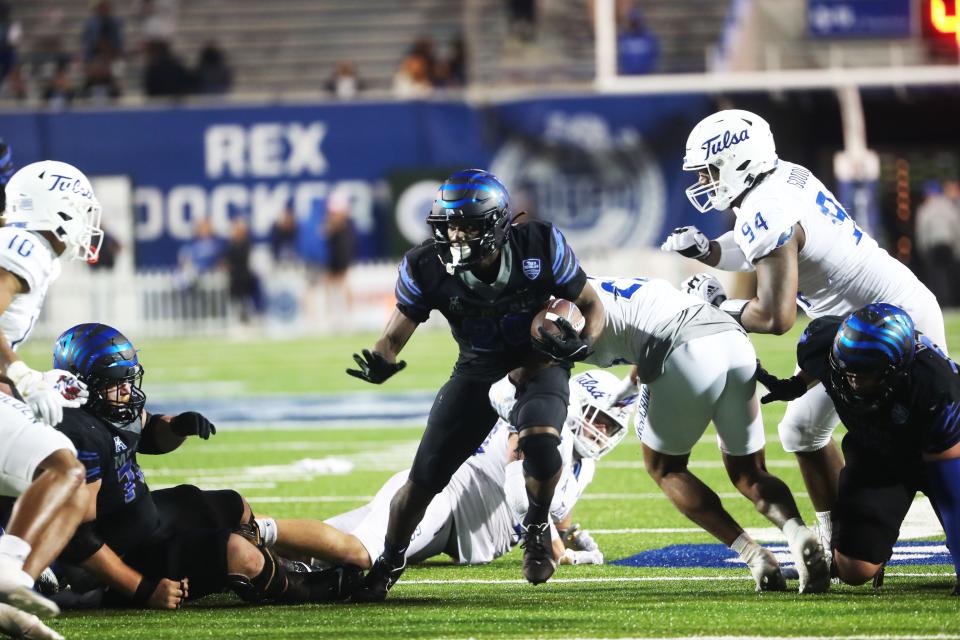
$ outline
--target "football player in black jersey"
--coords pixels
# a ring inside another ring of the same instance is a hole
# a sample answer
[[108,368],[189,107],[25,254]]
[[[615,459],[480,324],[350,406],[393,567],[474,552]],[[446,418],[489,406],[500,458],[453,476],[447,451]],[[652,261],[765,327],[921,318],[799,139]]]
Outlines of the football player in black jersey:
[[[416,329],[436,309],[444,315],[461,350],[451,377],[437,394],[407,482],[393,498],[384,549],[353,598],[365,601],[382,601],[405,568],[405,552],[411,536],[433,497],[445,487],[453,474],[486,437],[498,418],[488,399],[489,386],[515,369],[519,393],[511,422],[518,427],[530,506],[523,524],[524,576],[534,584],[545,582],[554,572],[547,513],[562,466],[557,446],[567,410],[570,363],[584,359],[603,327],[603,309],[576,257],[558,229],[546,222],[513,223],[506,187],[493,175],[483,170],[464,170],[451,175],[440,187],[427,221],[434,236],[406,253],[400,265],[396,289],[397,307],[373,348],[353,357],[360,367],[347,373],[378,385],[406,366],[396,357]],[[532,318],[553,296],[574,301],[585,317],[585,326],[580,336],[567,321],[559,322],[563,334],[559,338],[542,332],[540,339],[530,340]]]
[[[956,364],[925,336],[916,331],[911,317],[904,310],[884,302],[869,305],[844,318],[834,316],[813,320],[801,336],[796,352],[801,372],[788,379],[779,379],[759,367],[757,379],[771,391],[761,401],[790,400],[803,395],[809,387],[822,382],[848,432],[841,443],[846,463],[841,473],[837,506],[834,511],[833,549],[835,572],[842,581],[855,585],[882,578],[883,564],[890,558],[902,522],[918,490],[929,496],[943,525],[956,570],[960,575],[960,375]],[[960,595],[960,583],[953,594]]]
[[[151,493],[136,459],[137,453],[162,454],[176,450],[190,435],[206,439],[217,432],[213,424],[198,412],[186,412],[176,416],[152,415],[144,411],[146,396],[140,388],[143,372],[134,345],[116,329],[102,324],[79,324],[58,337],[54,350],[55,367],[71,372],[88,385],[90,397],[83,409],[67,409],[58,429],[71,439],[85,468],[92,509],[59,559],[68,564],[80,566],[106,589],[100,604],[163,608],[178,608],[184,600],[228,589],[248,601],[298,602],[335,599],[343,571],[299,573],[287,569],[296,567],[236,531],[253,519],[248,503],[235,491],[204,491],[188,484]],[[70,596],[63,605],[75,604]]]

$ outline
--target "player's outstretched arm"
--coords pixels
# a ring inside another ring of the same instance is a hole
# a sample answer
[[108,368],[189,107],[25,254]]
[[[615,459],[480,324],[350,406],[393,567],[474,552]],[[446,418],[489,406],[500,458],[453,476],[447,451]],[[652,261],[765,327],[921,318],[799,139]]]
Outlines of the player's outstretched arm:
[[603,330],[605,325],[604,312],[603,306],[595,289],[591,286],[585,285],[577,299],[574,301],[576,305],[580,310],[585,320],[585,326],[581,333],[583,339],[591,349],[593,345],[599,337]]
[[146,454],[155,455],[168,453],[175,450],[184,443],[187,437],[196,436],[205,440],[216,434],[216,427],[209,419],[197,412],[185,412],[175,416],[163,415],[151,415],[144,412],[143,422],[144,426],[139,451]]
[[366,349],[362,350],[362,354],[353,354],[354,359],[360,369],[347,369],[346,372],[350,375],[374,384],[381,384],[406,366],[405,361],[397,361],[397,356],[420,324],[407,316],[395,308],[381,336],[376,342],[372,351]]

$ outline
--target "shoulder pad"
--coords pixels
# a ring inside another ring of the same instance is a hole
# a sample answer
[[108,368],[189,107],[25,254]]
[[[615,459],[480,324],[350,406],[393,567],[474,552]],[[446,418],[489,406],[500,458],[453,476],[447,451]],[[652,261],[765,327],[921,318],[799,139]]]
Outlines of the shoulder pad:
[[45,280],[48,273],[52,270],[54,258],[38,238],[20,229],[12,228],[0,228],[0,267],[13,274],[25,282],[28,288],[32,290]]

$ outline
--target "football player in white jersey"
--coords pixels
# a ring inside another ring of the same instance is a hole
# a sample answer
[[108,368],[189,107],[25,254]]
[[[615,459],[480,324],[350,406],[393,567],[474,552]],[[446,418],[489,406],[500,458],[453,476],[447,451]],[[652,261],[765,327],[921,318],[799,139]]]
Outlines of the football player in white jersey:
[[[723,110],[708,117],[695,126],[687,140],[683,169],[698,173],[698,181],[686,190],[689,200],[699,212],[732,208],[736,216],[733,230],[711,241],[693,226],[674,230],[661,247],[726,271],[757,271],[757,296],[751,299],[727,299],[722,286],[712,275],[700,273],[684,282],[684,287],[731,314],[748,332],[783,334],[795,324],[798,304],[812,320],[827,315],[845,316],[870,303],[885,301],[906,310],[921,331],[946,352],[946,341],[942,313],[934,296],[904,264],[889,255],[855,223],[832,193],[810,171],[799,165],[779,160],[770,126],[759,115],[739,110]],[[820,386],[789,404],[778,428],[784,450],[795,453],[820,524],[821,539],[829,546],[832,530],[830,511],[836,502],[842,457],[831,436],[839,419],[824,389]]]
[[[406,557],[409,565],[445,553],[461,564],[485,564],[509,552],[519,541],[519,526],[528,507],[522,464],[517,451],[517,435],[507,421],[515,401],[516,387],[506,377],[490,388],[491,403],[501,417],[479,449],[455,472],[449,485],[433,499],[410,541]],[[611,395],[619,390],[620,381],[607,371],[589,370],[570,379],[571,401],[559,448],[564,465],[550,508],[551,521],[558,533],[553,538],[554,560],[564,564],[603,564],[603,554],[588,533],[572,523],[571,514],[575,504],[594,477],[596,463],[624,438],[637,395],[614,399]],[[260,540],[292,556],[309,556],[329,564],[352,564],[368,569],[381,552],[391,499],[407,479],[409,469],[391,476],[370,503],[322,522],[307,520],[277,520],[257,517]]]
[[642,384],[636,423],[647,471],[680,512],[735,551],[751,570],[758,591],[786,589],[786,582],[774,554],[754,541],[721,505],[719,497],[687,468],[691,450],[713,420],[727,473],[733,484],[769,520],[784,533],[797,566],[801,593],[823,592],[829,588],[829,565],[815,532],[805,526],[788,486],[765,469],[764,428],[756,394],[756,353],[742,328],[729,316],[698,297],[679,291],[666,281],[641,278],[589,279],[604,307],[605,326],[586,362],[604,367],[620,364],[635,365],[622,390],[632,394],[635,384]]
[[[101,237],[99,226],[100,206],[86,177],[74,167],[61,162],[43,161],[22,168],[14,174],[5,188],[6,206],[0,231],[0,372],[4,393],[0,395],[0,495],[18,498],[4,535],[0,536],[0,600],[32,613],[54,615],[58,607],[32,590],[33,582],[62,549],[75,530],[87,508],[86,492],[82,491],[85,473],[71,441],[51,427],[61,421],[63,406],[80,406],[87,392],[84,386],[69,372],[54,370],[43,373],[31,369],[14,352],[28,337],[40,312],[49,285],[60,274],[60,259],[96,259]],[[12,396],[17,391],[25,403]]]

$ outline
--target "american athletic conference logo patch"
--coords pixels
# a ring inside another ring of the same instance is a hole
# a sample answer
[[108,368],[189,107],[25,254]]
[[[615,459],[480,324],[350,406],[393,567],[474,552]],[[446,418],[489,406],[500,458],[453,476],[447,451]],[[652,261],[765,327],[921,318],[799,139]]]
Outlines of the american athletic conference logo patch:
[[522,266],[524,275],[529,279],[534,280],[539,276],[541,269],[541,261],[537,258],[523,259]]

